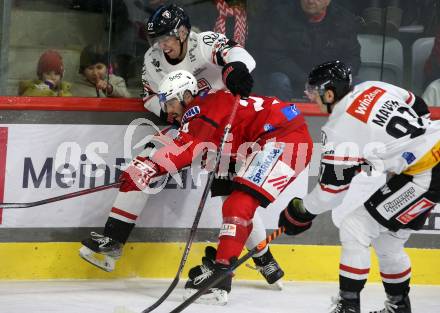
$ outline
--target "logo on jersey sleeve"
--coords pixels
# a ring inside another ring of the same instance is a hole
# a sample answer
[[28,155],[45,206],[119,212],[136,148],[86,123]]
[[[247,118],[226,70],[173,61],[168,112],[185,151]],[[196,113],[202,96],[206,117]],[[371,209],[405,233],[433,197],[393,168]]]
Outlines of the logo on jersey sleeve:
[[351,115],[364,123],[367,123],[369,117],[372,109],[374,105],[379,99],[386,91],[383,89],[378,87],[372,86],[360,94],[352,103],[347,109],[347,113]]
[[404,158],[408,165],[414,162],[416,158],[414,154],[411,152],[404,152],[402,155],[403,159]]
[[300,113],[295,104],[292,103],[291,105],[282,109],[281,111],[283,114],[287,119],[289,121],[293,120],[294,118],[300,114]]
[[182,118],[182,124],[184,124],[191,118],[198,114],[200,114],[200,107],[198,106],[194,106],[185,112]]
[[216,40],[220,37],[220,34],[212,32],[208,32],[210,33],[204,35],[202,38],[203,43],[209,46],[212,46]]

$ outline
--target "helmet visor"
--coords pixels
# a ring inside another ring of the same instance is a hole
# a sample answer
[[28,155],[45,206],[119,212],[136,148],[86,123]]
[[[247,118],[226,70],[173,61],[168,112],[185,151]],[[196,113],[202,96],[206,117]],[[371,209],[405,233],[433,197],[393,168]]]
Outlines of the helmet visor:
[[151,47],[156,46],[154,45],[159,46],[164,43],[166,43],[170,41],[174,38],[175,39],[180,39],[176,30],[174,30],[170,32],[162,35],[153,37],[149,36],[148,37],[148,41]]
[[171,103],[176,101],[176,100],[180,102],[180,101],[177,95],[171,95],[163,93],[159,93],[158,95],[159,101],[161,108],[165,113],[168,113],[167,106],[167,104],[171,104]]
[[317,99],[320,95],[320,88],[318,85],[314,85],[307,83],[306,82],[304,93],[309,100],[314,103],[318,102],[317,101]]

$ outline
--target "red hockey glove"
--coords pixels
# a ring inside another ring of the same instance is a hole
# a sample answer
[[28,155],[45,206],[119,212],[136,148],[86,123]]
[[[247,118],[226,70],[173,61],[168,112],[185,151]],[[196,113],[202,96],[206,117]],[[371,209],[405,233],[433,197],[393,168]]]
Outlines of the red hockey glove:
[[279,227],[284,226],[285,228],[285,233],[288,235],[296,235],[301,233],[305,231],[310,228],[312,224],[312,220],[317,216],[312,214],[305,209],[303,205],[302,199],[294,197],[289,203],[286,209],[281,212],[279,218],[278,225]]
[[132,161],[127,168],[121,175],[119,179],[122,183],[120,190],[124,192],[138,190],[142,190],[148,187],[150,181],[152,177],[154,177],[157,172],[158,167],[155,163],[144,157],[136,157]]
[[247,98],[249,96],[253,86],[253,79],[246,66],[243,62],[236,61],[236,62],[227,63],[222,69],[222,73],[223,81],[232,94]]

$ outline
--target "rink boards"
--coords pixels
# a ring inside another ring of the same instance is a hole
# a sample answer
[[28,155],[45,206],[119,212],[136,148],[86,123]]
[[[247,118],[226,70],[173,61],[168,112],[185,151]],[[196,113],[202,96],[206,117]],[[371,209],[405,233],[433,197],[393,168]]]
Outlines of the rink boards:
[[[163,278],[174,277],[206,178],[206,173],[188,170],[183,174],[181,186],[171,179],[161,194],[152,196],[139,220],[115,272],[105,273],[94,268],[80,259],[77,254],[79,243],[91,230],[101,231],[117,191],[110,190],[65,201],[33,208],[13,210],[0,210],[0,279],[44,279],[140,277]],[[104,113],[95,114],[85,113],[35,112],[19,115],[15,112],[5,112],[4,117],[5,124],[0,125],[0,166],[2,175],[0,183],[0,194],[2,202],[29,202],[89,188],[113,181],[124,162],[131,158],[134,154],[127,154],[126,147],[130,149],[142,140],[148,130],[142,125],[126,139],[127,126],[133,119],[133,115],[121,117]],[[273,253],[282,265],[288,280],[320,280],[337,281],[340,251],[337,230],[333,225],[330,215],[326,214],[319,217],[310,231],[295,238],[284,236],[272,248]],[[411,256],[414,282],[422,284],[440,284],[440,270],[437,265],[440,258],[440,212],[437,208],[422,232],[411,237],[408,250]],[[277,202],[266,210],[259,209],[268,229],[277,228],[278,213],[292,196],[303,196],[316,181],[319,170],[315,154],[315,160],[310,169],[297,179]],[[199,228],[202,235],[197,237],[185,270],[199,262],[206,242],[216,242],[217,225],[220,225],[220,202],[215,199],[207,202]],[[315,116],[307,118],[314,142],[319,143],[319,128],[326,121],[324,117]],[[244,266],[237,271],[238,279],[260,279],[256,272]],[[370,279],[378,281],[377,266],[374,260]]]
[[[0,279],[17,280],[48,279],[104,279],[142,277],[149,278],[173,278],[176,273],[184,247],[184,243],[128,243],[124,250],[124,256],[120,259],[114,272],[107,273],[93,267],[79,258],[77,252],[80,246],[78,243],[0,243]],[[340,246],[331,246],[275,244],[270,248],[285,272],[285,280],[302,281],[338,281],[338,275]],[[407,248],[412,262],[412,282],[416,284],[440,284],[440,269],[437,264],[440,259],[440,249],[423,249]],[[183,274],[185,278],[189,269],[200,263],[206,243],[194,243]],[[236,273],[236,279],[257,280],[262,278],[255,270],[250,269],[246,266],[241,266]],[[379,281],[378,267],[373,254],[369,281]],[[251,266],[254,262],[248,262]]]

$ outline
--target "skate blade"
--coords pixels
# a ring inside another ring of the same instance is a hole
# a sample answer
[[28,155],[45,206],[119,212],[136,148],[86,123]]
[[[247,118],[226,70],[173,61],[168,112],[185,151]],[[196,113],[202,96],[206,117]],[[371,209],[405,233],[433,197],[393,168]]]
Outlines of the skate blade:
[[283,290],[283,283],[281,279],[280,279],[271,285],[273,288],[273,289],[277,290],[281,290],[279,291]]
[[[205,294],[201,296],[196,300],[194,301],[195,303],[213,305],[218,305],[222,306],[227,304],[228,300],[228,293],[224,290],[219,289],[215,288],[212,288],[210,293]],[[187,288],[186,290],[185,288],[184,300],[188,299],[190,297],[198,291],[199,290],[195,289]]]
[[136,312],[132,311],[125,307],[121,307],[119,306],[118,308],[117,306],[113,312],[114,313],[134,313]]
[[79,253],[80,257],[91,264],[107,272],[112,272],[114,269],[116,260],[112,257],[99,254],[84,246],[80,248]]

